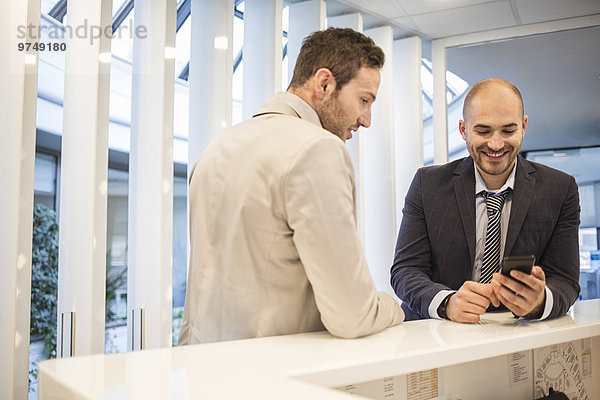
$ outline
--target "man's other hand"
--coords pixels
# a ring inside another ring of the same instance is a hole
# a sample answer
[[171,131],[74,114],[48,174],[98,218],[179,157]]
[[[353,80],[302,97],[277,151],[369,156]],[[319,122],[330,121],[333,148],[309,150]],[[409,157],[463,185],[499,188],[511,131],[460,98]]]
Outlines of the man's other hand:
[[491,302],[495,307],[499,306],[500,302],[490,284],[484,284],[471,281],[466,281],[457,292],[452,295],[448,302],[446,314],[450,320],[458,322],[476,323],[480,321],[480,315],[484,314]]
[[540,266],[534,266],[530,275],[517,270],[510,271],[510,278],[498,273],[495,273],[491,282],[495,294],[502,303],[517,316],[529,316],[535,318],[541,317],[545,300],[545,274]]

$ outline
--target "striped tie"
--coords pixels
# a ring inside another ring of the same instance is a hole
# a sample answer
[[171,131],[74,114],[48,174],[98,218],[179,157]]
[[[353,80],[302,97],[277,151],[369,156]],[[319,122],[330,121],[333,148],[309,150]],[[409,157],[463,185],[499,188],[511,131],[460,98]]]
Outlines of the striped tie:
[[496,195],[490,193],[486,191],[482,192],[486,202],[488,219],[483,260],[480,278],[480,283],[490,283],[493,273],[498,271],[501,239],[501,229],[500,225],[501,217],[501,212],[509,189],[507,189]]

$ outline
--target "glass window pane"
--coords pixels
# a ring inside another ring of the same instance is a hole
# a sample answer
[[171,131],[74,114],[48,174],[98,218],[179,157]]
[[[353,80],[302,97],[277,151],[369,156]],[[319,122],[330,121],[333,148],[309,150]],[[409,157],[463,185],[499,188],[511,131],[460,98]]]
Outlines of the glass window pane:
[[[288,58],[287,53],[286,53],[282,61],[282,80],[281,85],[282,85],[281,89],[282,91],[286,91],[289,82],[288,71]],[[282,45],[284,49],[286,45],[287,45],[288,41],[287,37],[282,37]]]
[[[282,11],[282,28],[283,32],[282,39],[282,45],[284,49],[288,42],[288,40],[286,36],[288,31],[289,25],[289,6],[285,6]],[[282,61],[282,91],[286,91],[290,80],[291,80],[288,69],[289,68],[288,63],[288,58],[286,53]]]
[[245,62],[241,61],[233,75],[232,82],[232,96],[234,100],[243,101],[243,66]]
[[430,98],[431,99],[433,99],[433,76],[431,72],[423,65],[421,65],[421,78],[422,90],[426,96]]
[[446,71],[446,75],[447,85],[455,94],[454,98],[461,96],[465,92],[468,87],[468,83],[455,74],[450,71]]
[[[232,79],[232,126],[242,122],[243,117],[242,112],[243,86],[243,56],[242,60],[234,71]],[[232,47],[234,62],[239,52],[243,50],[244,36],[244,23],[243,19],[239,18],[234,15],[233,26],[233,40]],[[238,6],[238,10],[242,11],[244,8],[244,3],[240,3]]]
[[112,7],[112,12],[113,16],[117,16],[116,15],[122,6],[127,0],[113,0]]
[[242,113],[243,89],[243,62],[242,60],[233,75],[232,84],[232,96],[233,100],[232,115],[232,125],[235,125],[241,122],[243,118]]
[[40,153],[36,153],[34,172],[34,190],[36,193],[55,194],[56,190],[56,157],[48,154]]
[[187,277],[187,178],[175,176],[173,183],[173,268],[172,276],[173,298],[173,346],[176,346],[183,317],[183,312],[185,297]]
[[233,42],[232,47],[233,55],[234,59],[239,52],[241,50],[242,50],[244,38],[244,24],[243,19],[238,18],[234,16],[233,31]]
[[[598,231],[599,227],[590,227],[586,228],[579,228],[580,266],[582,271],[587,270],[596,270],[600,274],[600,254],[598,244]],[[593,190],[593,184],[591,185],[586,185],[582,187],[580,185],[580,194],[586,190],[584,189],[589,189]]]
[[[448,133],[448,159],[451,161],[468,156],[468,152],[458,131],[458,122],[462,117],[462,101],[465,99],[463,95],[470,85],[458,76],[450,71],[446,71],[446,93]],[[424,165],[431,165],[433,162],[433,121],[431,117],[433,116],[433,83],[432,64],[430,60],[422,58],[421,71],[422,102],[423,134],[423,145]]]
[[133,9],[128,16],[113,34],[111,45],[111,51],[113,55],[127,61],[132,62],[134,20],[135,9]]
[[282,11],[282,28],[284,32],[288,32],[289,28],[289,6],[285,6]]
[[176,38],[176,48],[175,71],[175,75],[177,78],[190,60],[191,38],[191,14],[185,21],[177,33]]
[[[468,89],[469,85],[468,83],[458,76],[450,71],[446,71],[447,96],[446,96],[448,104],[457,99]],[[422,60],[421,72],[422,90],[429,99],[433,99],[433,84],[432,65],[430,61],[424,58]]]
[[128,172],[114,169],[108,169],[107,211],[106,276],[106,294],[105,317],[106,328],[105,341],[105,353],[123,352],[127,351],[127,235],[128,213]]
[[422,96],[422,108],[423,120],[425,120],[433,116],[433,107],[431,101],[423,91]]
[[58,221],[54,206],[54,199],[56,180],[57,160],[55,156],[40,153],[36,153],[34,172],[34,203],[32,241],[30,338],[29,349],[29,399],[37,399],[38,389],[38,363],[49,358],[56,358],[56,351],[57,292],[58,282]]
[[579,283],[581,288],[580,299],[584,300],[589,299],[600,298],[600,252],[598,249],[598,237],[600,228],[596,227],[592,228],[579,228],[580,260],[580,276]]
[[60,0],[41,0],[41,13],[46,14],[48,14],[52,9],[58,2]]
[[546,150],[542,151],[532,151],[527,153],[527,159],[535,161],[570,174],[576,179],[579,189],[580,205],[581,209],[580,216],[581,221],[579,232],[580,272],[580,278],[579,283],[581,287],[580,299],[590,299],[600,297],[600,254],[598,250],[598,230],[600,226],[600,215],[598,205],[600,205],[600,147],[593,147],[589,148]]

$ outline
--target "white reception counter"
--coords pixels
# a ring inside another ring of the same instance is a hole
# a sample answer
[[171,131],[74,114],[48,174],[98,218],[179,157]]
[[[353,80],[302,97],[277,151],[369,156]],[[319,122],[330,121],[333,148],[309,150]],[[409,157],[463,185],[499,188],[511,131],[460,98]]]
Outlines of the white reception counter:
[[568,315],[555,320],[535,322],[517,320],[509,313],[486,314],[480,323],[471,325],[435,320],[427,320],[408,322],[375,335],[355,340],[336,339],[325,332],[321,332],[133,352],[123,354],[101,355],[46,361],[40,364],[40,399],[214,399],[218,398],[259,399],[338,399],[358,398],[347,393],[353,393],[374,398],[413,399],[471,399],[490,398],[533,399],[535,380],[534,359],[536,355],[531,349],[589,338],[591,352],[585,360],[582,373],[595,375],[586,389],[588,400],[600,398],[600,299],[577,302]]

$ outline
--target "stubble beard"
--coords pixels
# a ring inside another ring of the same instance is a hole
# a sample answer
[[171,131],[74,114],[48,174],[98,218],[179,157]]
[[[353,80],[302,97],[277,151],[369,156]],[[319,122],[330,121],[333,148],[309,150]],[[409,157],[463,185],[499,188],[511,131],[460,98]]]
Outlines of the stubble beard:
[[343,115],[343,111],[340,106],[337,94],[335,94],[329,99],[324,101],[316,111],[319,118],[324,129],[329,131],[344,140],[346,129],[339,120],[339,116]]
[[474,149],[472,145],[470,145],[470,153],[476,164],[480,170],[489,175],[502,175],[511,168],[514,164],[517,154],[517,153],[513,147],[510,147],[505,162],[505,164],[497,166],[490,165],[485,159],[481,151]]

